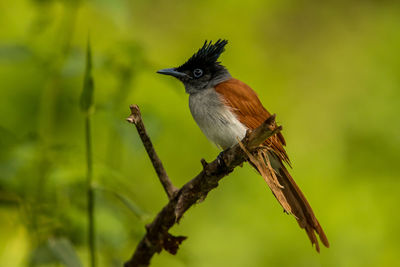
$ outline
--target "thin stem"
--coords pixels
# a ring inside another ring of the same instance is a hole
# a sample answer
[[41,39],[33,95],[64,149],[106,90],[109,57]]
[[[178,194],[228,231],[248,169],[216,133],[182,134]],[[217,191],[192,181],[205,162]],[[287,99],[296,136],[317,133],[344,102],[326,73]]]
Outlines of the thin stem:
[[95,242],[95,235],[94,212],[95,207],[94,196],[94,191],[92,187],[93,170],[92,155],[91,132],[90,116],[88,114],[85,119],[86,146],[87,166],[87,205],[88,227],[88,241],[90,252],[89,258],[91,267],[96,267]]
[[146,129],[143,123],[139,107],[136,105],[130,105],[131,114],[126,120],[130,123],[135,125],[142,142],[151,161],[161,183],[167,195],[170,200],[174,197],[175,194],[178,190],[172,183],[167,174],[160,159],[157,154],[151,141],[146,131]]

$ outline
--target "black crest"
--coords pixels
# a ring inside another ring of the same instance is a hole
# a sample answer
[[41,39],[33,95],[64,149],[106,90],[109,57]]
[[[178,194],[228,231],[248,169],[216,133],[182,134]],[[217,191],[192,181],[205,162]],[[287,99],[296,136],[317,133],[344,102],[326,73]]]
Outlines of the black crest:
[[177,71],[188,70],[201,67],[204,68],[208,67],[212,67],[219,64],[217,61],[221,53],[225,51],[225,45],[229,42],[226,40],[222,40],[220,39],[212,45],[212,41],[207,42],[207,39],[203,46],[188,60],[184,64],[177,68]]

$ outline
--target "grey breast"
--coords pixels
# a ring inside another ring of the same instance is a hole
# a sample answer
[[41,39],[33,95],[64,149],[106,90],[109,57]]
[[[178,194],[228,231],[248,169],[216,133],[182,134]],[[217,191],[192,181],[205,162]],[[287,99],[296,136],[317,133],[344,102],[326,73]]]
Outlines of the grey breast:
[[224,104],[224,99],[216,92],[214,88],[208,88],[189,95],[189,107],[193,117],[206,137],[218,146],[225,149],[237,143],[237,138],[241,139],[244,137],[247,128],[242,124],[239,121],[229,107]]

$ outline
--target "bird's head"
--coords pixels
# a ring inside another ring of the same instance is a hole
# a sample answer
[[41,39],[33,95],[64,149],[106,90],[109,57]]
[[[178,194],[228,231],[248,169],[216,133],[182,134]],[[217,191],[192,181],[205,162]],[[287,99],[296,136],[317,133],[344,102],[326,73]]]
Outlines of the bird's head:
[[218,62],[218,58],[225,49],[224,48],[228,41],[219,39],[218,41],[214,43],[205,41],[204,45],[191,57],[183,64],[178,67],[159,70],[157,73],[173,76],[180,80],[185,85],[186,93],[192,94],[214,86],[221,82],[225,81],[231,77],[227,69]]

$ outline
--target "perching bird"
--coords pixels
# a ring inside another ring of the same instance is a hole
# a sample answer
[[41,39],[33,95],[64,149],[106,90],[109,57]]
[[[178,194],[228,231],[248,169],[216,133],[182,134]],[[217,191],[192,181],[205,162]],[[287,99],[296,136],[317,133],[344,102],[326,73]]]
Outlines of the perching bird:
[[[270,113],[264,108],[257,95],[250,87],[241,81],[232,77],[226,68],[218,62],[218,58],[225,49],[227,40],[219,40],[215,43],[207,42],[190,58],[182,65],[178,67],[159,70],[157,73],[174,76],[183,83],[186,91],[189,95],[189,107],[193,117],[206,137],[222,149],[226,149],[238,143],[245,136],[247,129],[254,129],[261,125],[266,119],[270,117]],[[316,235],[317,234],[324,245],[330,247],[327,238],[305,197],[285,167],[284,162],[290,166],[290,162],[284,148],[286,144],[281,132],[267,139],[264,144],[260,146],[257,153],[249,154],[249,161],[263,177],[286,213],[294,215],[300,227],[304,228],[312,244],[316,244],[316,249],[319,253],[319,245]]]

